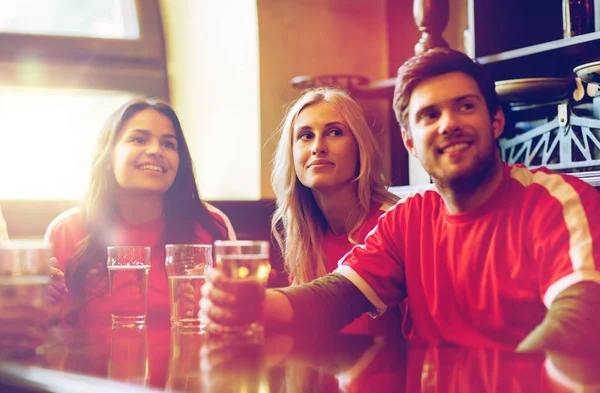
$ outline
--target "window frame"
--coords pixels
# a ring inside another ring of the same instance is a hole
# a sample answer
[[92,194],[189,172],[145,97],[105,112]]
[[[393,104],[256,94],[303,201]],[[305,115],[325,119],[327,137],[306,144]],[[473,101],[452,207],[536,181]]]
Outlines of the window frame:
[[93,55],[102,58],[110,58],[155,61],[161,60],[163,53],[160,13],[157,0],[134,0],[135,6],[137,11],[140,34],[139,39],[124,39],[66,36],[26,34],[4,32],[0,32],[0,56],[11,56],[18,55],[20,48],[26,48],[34,50],[45,57],[85,58]]
[[124,91],[131,91],[168,100],[169,96],[167,76],[164,38],[160,8],[158,0],[135,0],[140,34],[138,39],[120,39],[23,34],[2,32],[0,36],[0,85],[13,86],[52,88],[73,88]]

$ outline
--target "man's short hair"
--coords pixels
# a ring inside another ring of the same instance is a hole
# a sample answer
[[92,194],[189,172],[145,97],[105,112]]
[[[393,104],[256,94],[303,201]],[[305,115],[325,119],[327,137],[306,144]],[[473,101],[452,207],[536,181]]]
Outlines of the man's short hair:
[[486,102],[491,117],[496,112],[499,103],[495,88],[494,80],[483,66],[463,53],[447,48],[434,48],[413,57],[406,61],[399,69],[394,92],[393,107],[397,120],[402,128],[408,130],[409,117],[408,110],[409,103],[414,89],[425,79],[447,73],[459,71],[471,76],[477,84]]

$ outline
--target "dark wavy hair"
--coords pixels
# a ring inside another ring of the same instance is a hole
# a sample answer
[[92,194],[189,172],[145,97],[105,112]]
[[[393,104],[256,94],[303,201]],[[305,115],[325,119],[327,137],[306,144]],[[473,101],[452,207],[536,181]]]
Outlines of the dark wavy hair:
[[422,81],[428,78],[452,72],[462,72],[472,77],[477,84],[486,102],[489,114],[493,116],[499,106],[499,102],[494,81],[486,69],[476,61],[461,52],[446,48],[434,48],[413,57],[406,61],[398,70],[393,100],[393,107],[397,120],[401,127],[408,131],[409,119],[408,108],[413,91]]
[[125,123],[136,114],[147,109],[152,109],[169,118],[173,125],[176,135],[180,162],[175,180],[164,196],[165,201],[164,205],[165,227],[163,237],[165,244],[174,243],[195,243],[195,227],[199,224],[215,240],[224,238],[227,229],[222,222],[214,218],[200,197],[196,184],[193,163],[179,120],[175,112],[166,102],[152,98],[140,98],[123,105],[109,117],[98,137],[92,157],[90,182],[82,206],[82,210],[86,235],[78,245],[76,253],[68,261],[65,274],[66,283],[75,302],[65,316],[67,322],[77,322],[79,312],[90,298],[104,295],[108,290],[107,282],[108,272],[106,264],[107,252],[106,247],[111,244],[114,227],[118,214],[116,202],[117,195],[116,190],[117,184],[112,167],[112,158],[115,146]]

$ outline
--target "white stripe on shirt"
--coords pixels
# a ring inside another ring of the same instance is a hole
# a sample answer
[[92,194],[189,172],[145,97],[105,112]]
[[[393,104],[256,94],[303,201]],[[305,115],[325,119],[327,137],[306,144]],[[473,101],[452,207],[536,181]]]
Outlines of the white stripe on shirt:
[[378,297],[376,293],[368,283],[357,273],[350,267],[346,265],[339,265],[334,271],[334,273],[339,273],[353,283],[363,294],[376,309],[376,311],[372,311],[368,313],[370,316],[375,317],[379,316],[384,313],[387,309],[387,307],[383,301]]
[[[368,312],[369,315],[374,318],[383,314],[387,309],[386,305],[378,296],[371,286],[356,272],[351,267],[341,264],[346,257],[352,250],[351,250],[338,261],[338,267],[333,271],[342,275],[353,283],[371,303],[376,309],[376,311]],[[437,192],[437,188],[433,183],[421,189],[416,190],[406,197],[399,200],[395,205],[391,206],[385,204],[379,209],[386,211],[378,218],[380,219],[413,197],[417,195],[423,196],[427,192]],[[367,235],[366,234],[365,240],[375,232],[378,226],[377,223]],[[358,244],[353,247],[358,247],[365,248],[364,242],[363,244]]]
[[560,292],[576,282],[591,280],[600,283],[600,273],[596,271],[594,258],[592,250],[592,238],[587,217],[581,202],[579,194],[561,175],[541,172],[531,172],[528,168],[511,167],[511,177],[518,181],[524,186],[528,186],[534,183],[539,185],[546,189],[552,197],[560,203],[562,207],[563,219],[569,233],[569,254],[574,272],[558,280],[550,286],[544,295],[544,303],[548,308]]

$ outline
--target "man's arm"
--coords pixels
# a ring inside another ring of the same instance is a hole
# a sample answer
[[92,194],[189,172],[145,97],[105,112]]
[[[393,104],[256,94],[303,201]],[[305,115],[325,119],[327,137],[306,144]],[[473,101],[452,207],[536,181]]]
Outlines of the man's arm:
[[373,310],[374,307],[358,288],[349,280],[338,273],[331,273],[310,283],[276,290],[267,297],[266,314],[267,324],[278,325],[292,325],[294,329],[330,331],[337,331],[364,313]]
[[[264,306],[265,325],[273,327],[290,327],[307,330],[316,329],[333,331],[338,330],[363,313],[375,309],[369,301],[353,283],[342,275],[337,273],[331,273],[310,283],[282,289],[267,289]],[[244,300],[239,298],[229,289],[230,281],[217,269],[210,269],[207,275],[207,280],[202,288],[201,309],[200,315],[215,326],[226,326],[239,323],[240,309],[246,307]]]
[[574,354],[595,353],[600,353],[600,284],[592,281],[583,281],[572,285],[561,292],[553,301],[543,321],[519,344],[517,351],[523,352],[544,351],[548,350]]

